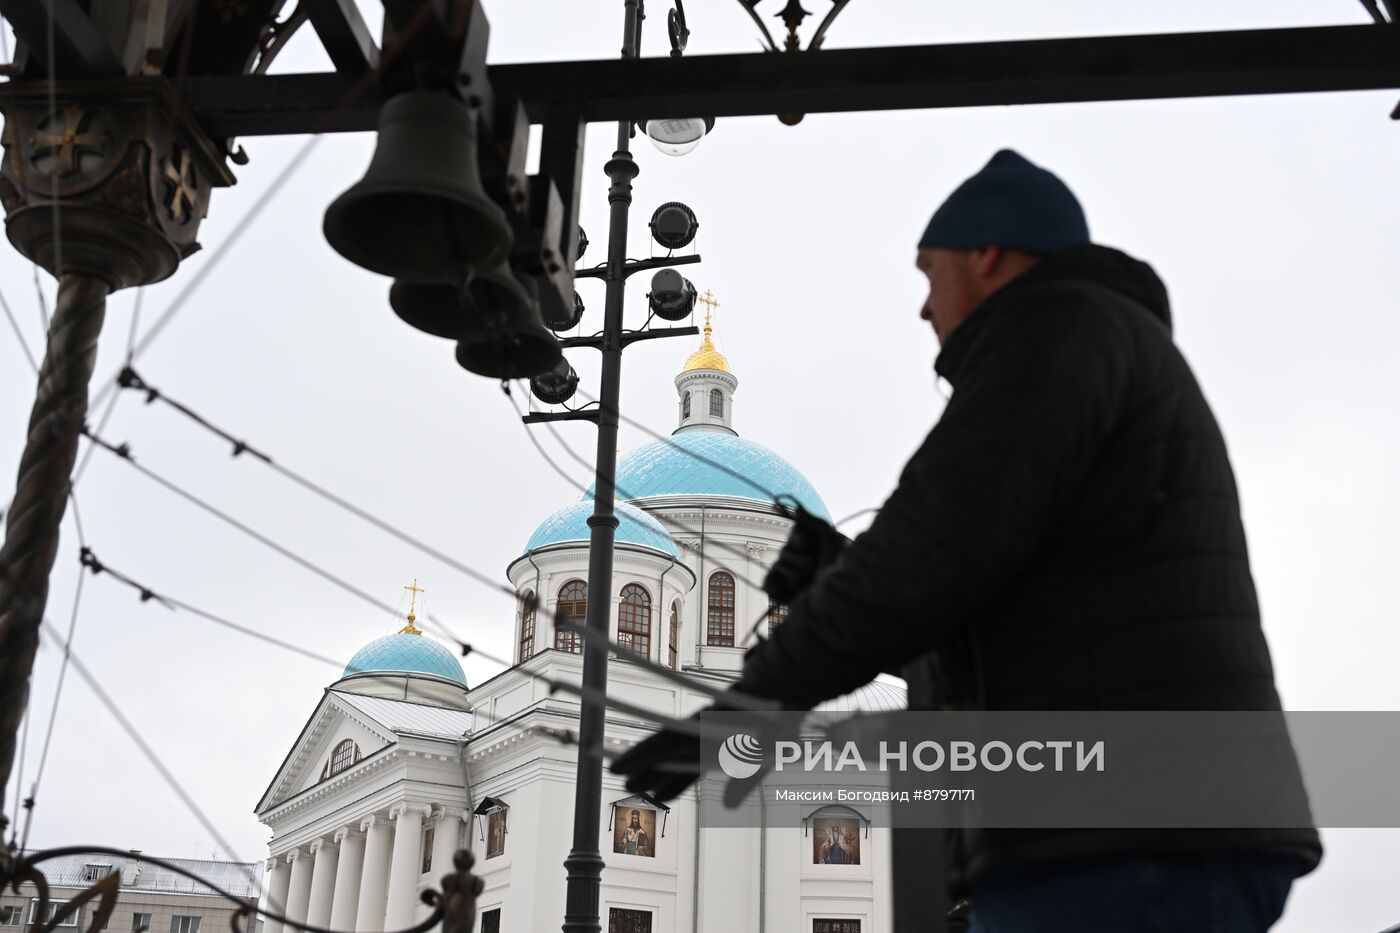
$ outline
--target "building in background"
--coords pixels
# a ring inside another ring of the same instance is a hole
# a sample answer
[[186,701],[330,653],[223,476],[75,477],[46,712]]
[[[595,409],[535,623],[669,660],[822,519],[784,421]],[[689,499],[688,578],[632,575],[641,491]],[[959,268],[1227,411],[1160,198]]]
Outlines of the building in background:
[[[401,930],[426,915],[420,892],[438,885],[459,845],[473,850],[486,885],[480,901],[480,933],[557,930],[564,913],[564,859],[570,848],[578,749],[557,737],[578,730],[579,702],[550,683],[581,681],[581,642],[550,623],[557,616],[584,621],[592,491],[544,519],[506,573],[519,596],[514,622],[514,666],[470,688],[452,651],[418,629],[412,609],[405,627],[362,648],[324,696],[256,809],[271,830],[268,896],[295,918],[340,931]],[[622,648],[610,665],[608,694],[673,717],[686,715],[707,704],[707,696],[664,679],[633,661],[640,656],[721,688],[736,679],[750,639],[783,617],[759,586],[792,526],[772,505],[771,495],[790,495],[815,514],[830,518],[818,493],[792,464],[734,430],[735,374],[716,346],[708,316],[703,341],[676,377],[679,425],[670,438],[649,443],[621,457],[617,472],[617,518],[610,635]],[[720,830],[697,827],[694,790],[667,805],[628,792],[607,774],[597,834],[605,861],[599,910],[608,933],[721,933],[763,929],[790,933],[883,933],[890,930],[888,830],[871,826],[868,812],[845,806],[812,807],[799,826]],[[879,681],[824,708],[854,711],[904,708],[902,689]],[[610,711],[606,721],[605,753],[616,754],[651,732],[651,723]]]
[[[109,874],[121,875],[116,905],[103,929],[112,933],[221,933],[232,929],[231,922],[240,907],[217,893],[213,888],[162,867],[139,861],[140,850],[132,850],[128,858],[96,853],[61,856],[43,861],[40,867],[50,887],[49,918]],[[259,897],[260,864],[196,859],[162,859],[195,874],[249,904],[256,904]],[[47,918],[40,916],[40,903],[33,883],[23,882],[18,893],[6,888],[0,891],[0,933],[25,933]],[[99,899],[94,898],[82,904],[59,924],[57,930],[81,933],[89,929],[100,905]],[[243,924],[244,933],[259,933],[260,928]]]

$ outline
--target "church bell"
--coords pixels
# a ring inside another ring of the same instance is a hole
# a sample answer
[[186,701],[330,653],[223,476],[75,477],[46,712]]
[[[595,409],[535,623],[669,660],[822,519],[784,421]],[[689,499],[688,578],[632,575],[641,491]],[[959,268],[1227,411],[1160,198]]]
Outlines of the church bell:
[[414,328],[434,336],[456,340],[468,337],[487,328],[487,324],[477,319],[467,304],[464,284],[443,282],[426,283],[395,281],[389,292],[389,300],[392,309],[402,320]]
[[493,378],[529,378],[557,367],[564,360],[557,339],[543,325],[532,282],[524,284],[513,275],[508,266],[503,263],[468,280],[463,293],[463,306],[467,316],[478,326],[457,338],[456,359],[467,371]]
[[330,245],[345,258],[366,269],[407,282],[461,281],[464,270],[490,268],[505,258],[511,246],[511,233],[505,213],[484,193],[479,174],[475,117],[467,105],[443,92],[414,91],[390,97],[379,113],[377,149],[363,178],[336,199],[325,212],[323,230]]

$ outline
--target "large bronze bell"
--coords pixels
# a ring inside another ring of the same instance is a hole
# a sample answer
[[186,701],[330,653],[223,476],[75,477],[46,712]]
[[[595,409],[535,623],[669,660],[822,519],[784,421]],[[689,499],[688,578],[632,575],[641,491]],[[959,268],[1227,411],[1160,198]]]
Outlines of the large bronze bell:
[[530,378],[558,366],[563,358],[558,342],[543,324],[535,297],[531,293],[534,283],[522,284],[504,263],[468,279],[464,292],[464,306],[471,317],[482,325],[478,330],[457,340],[456,357],[460,365],[476,374],[499,379]]
[[505,213],[483,192],[478,167],[475,117],[465,104],[443,92],[415,91],[396,95],[384,104],[379,115],[377,148],[363,179],[342,194],[327,208],[322,229],[330,245],[345,258],[364,268],[407,282],[461,281],[463,269],[487,269],[505,258],[513,241]]

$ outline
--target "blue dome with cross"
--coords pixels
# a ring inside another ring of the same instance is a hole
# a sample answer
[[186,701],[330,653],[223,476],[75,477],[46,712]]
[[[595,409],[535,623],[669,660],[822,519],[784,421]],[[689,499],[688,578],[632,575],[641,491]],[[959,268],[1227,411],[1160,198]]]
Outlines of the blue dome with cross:
[[[549,546],[568,543],[588,543],[592,531],[587,521],[593,513],[592,496],[587,499],[566,507],[550,516],[541,523],[526,544],[525,552],[529,553]],[[678,561],[681,557],[679,547],[658,520],[640,509],[622,502],[616,502],[615,511],[619,524],[615,532],[615,543],[630,544],[658,551]]]
[[359,650],[345,668],[343,677],[369,673],[393,673],[426,674],[454,682],[466,689],[467,683],[462,666],[451,650],[417,631],[410,620],[410,626],[401,632],[379,638]]
[[[618,464],[616,484],[619,498],[632,502],[644,502],[649,499],[682,496],[710,496],[753,500],[771,506],[774,497],[790,496],[813,514],[830,522],[830,513],[814,487],[796,467],[766,447],[741,437],[725,433],[682,432],[643,446],[626,454]],[[592,488],[586,496],[591,499]]]

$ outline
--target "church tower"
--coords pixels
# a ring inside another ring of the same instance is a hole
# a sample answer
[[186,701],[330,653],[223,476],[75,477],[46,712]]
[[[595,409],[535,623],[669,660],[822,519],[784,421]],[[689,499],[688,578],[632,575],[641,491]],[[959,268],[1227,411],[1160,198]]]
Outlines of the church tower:
[[707,306],[703,340],[699,348],[691,355],[674,381],[679,395],[680,414],[679,425],[674,434],[696,432],[738,435],[732,425],[732,397],[738,386],[738,380],[731,372],[726,357],[714,346],[711,313],[720,304],[708,289],[698,300]]

